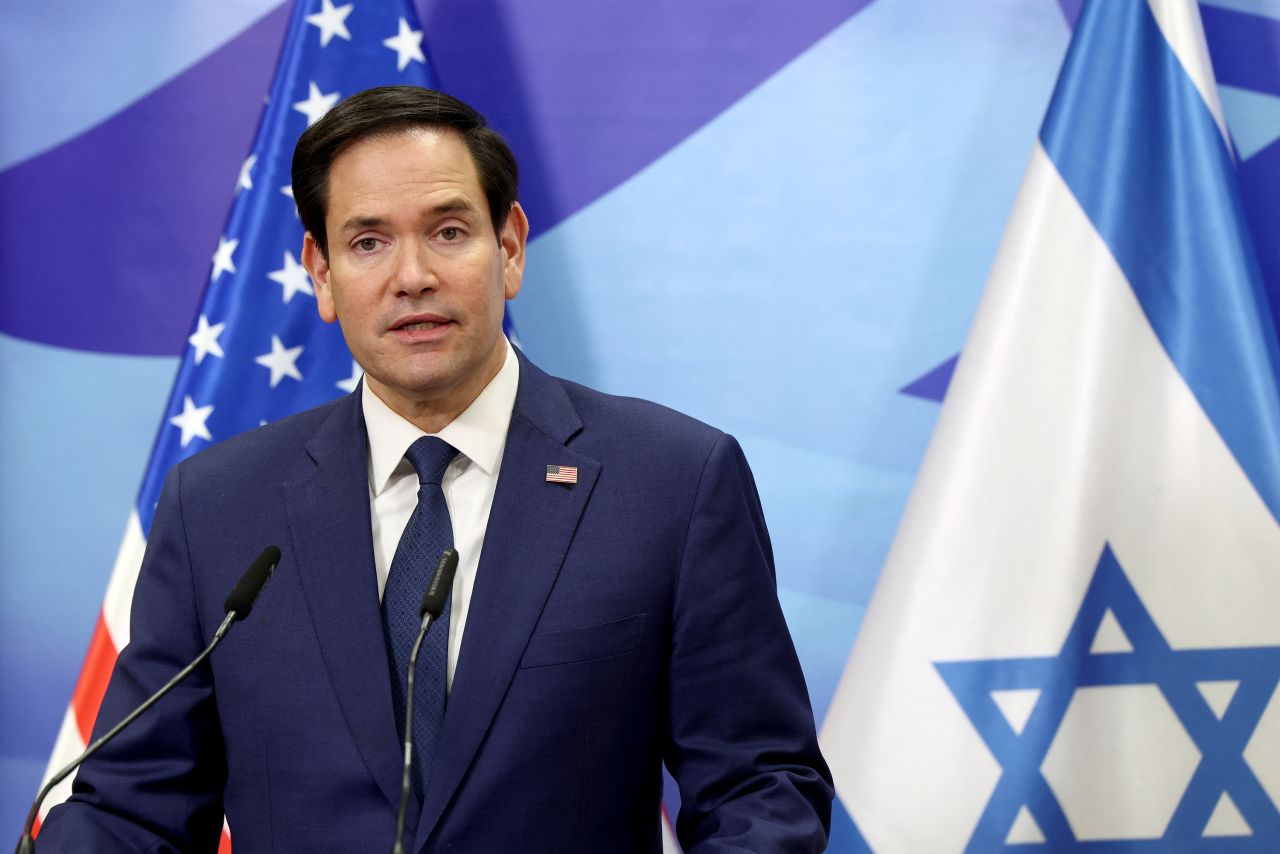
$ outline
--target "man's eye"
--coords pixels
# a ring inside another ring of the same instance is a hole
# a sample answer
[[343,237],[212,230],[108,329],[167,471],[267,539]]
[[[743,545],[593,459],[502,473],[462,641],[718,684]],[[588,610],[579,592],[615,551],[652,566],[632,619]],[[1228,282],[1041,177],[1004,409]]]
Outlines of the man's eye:
[[378,244],[377,240],[373,238],[364,238],[356,242],[356,247],[362,251],[372,251],[377,248]]
[[456,227],[446,227],[441,229],[439,233],[441,238],[446,241],[452,241],[457,240],[460,236],[460,229]]

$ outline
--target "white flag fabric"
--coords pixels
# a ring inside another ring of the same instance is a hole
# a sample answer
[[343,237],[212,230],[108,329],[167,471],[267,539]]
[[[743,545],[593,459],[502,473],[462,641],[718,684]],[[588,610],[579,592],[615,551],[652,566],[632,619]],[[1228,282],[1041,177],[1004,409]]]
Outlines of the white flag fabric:
[[997,259],[903,520],[821,735],[840,797],[872,849],[880,853],[1014,850],[1185,851],[1280,851],[1280,474],[1280,405],[1275,337],[1236,193],[1234,163],[1195,4],[1186,0],[1093,0],[1082,13]]

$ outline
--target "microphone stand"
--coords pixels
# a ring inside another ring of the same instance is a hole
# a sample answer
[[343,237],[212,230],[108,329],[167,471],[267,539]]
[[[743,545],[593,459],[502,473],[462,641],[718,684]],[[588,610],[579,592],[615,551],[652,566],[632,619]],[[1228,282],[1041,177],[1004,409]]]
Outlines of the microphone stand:
[[415,674],[419,651],[431,623],[442,613],[451,591],[459,559],[457,551],[450,546],[441,553],[437,566],[420,605],[421,624],[409,658],[406,682],[406,700],[401,791],[397,822],[397,829],[391,854],[406,854],[403,842],[411,780],[413,713]]
[[35,849],[32,831],[40,805],[51,790],[90,757],[195,670],[211,653],[220,642],[232,623],[237,619],[236,611],[230,611],[226,616],[214,635],[209,645],[190,663],[159,690],[106,733],[90,744],[81,754],[52,777],[40,791],[28,814],[22,835],[15,854],[34,854]]
[[408,797],[411,786],[412,735],[415,673],[419,651],[433,618],[430,612],[423,615],[421,625],[413,646],[409,660],[406,687],[405,733],[403,749],[403,761],[400,802],[398,812],[396,836],[392,850],[393,854],[405,854],[403,840],[407,815]]
[[106,733],[94,741],[74,760],[59,771],[43,786],[30,809],[15,854],[34,854],[35,844],[32,832],[40,805],[51,790],[90,757],[163,697],[205,661],[221,641],[234,622],[247,618],[257,597],[279,562],[281,554],[277,546],[269,546],[260,553],[242,576],[224,603],[225,616],[210,642],[199,655],[162,687]]

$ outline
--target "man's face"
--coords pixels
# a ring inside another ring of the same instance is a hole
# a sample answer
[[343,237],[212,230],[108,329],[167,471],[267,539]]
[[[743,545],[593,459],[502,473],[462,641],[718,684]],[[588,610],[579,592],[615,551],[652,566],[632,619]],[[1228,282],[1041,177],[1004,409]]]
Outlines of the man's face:
[[326,261],[309,233],[305,240],[302,259],[313,280],[320,313],[325,322],[339,321],[350,351],[366,372],[369,388],[400,414],[433,433],[467,407],[501,367],[506,354],[501,330],[505,301],[515,297],[522,279],[527,222],[518,204],[514,206],[500,235],[496,235],[474,163],[459,133],[417,127],[385,137],[368,138],[352,144],[335,158],[329,174],[326,222],[329,256]]

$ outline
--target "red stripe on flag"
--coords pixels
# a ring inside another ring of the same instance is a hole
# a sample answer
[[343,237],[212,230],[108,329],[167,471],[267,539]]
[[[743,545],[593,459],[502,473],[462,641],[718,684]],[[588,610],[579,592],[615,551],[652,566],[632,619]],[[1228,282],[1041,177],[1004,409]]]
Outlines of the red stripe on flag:
[[97,714],[118,654],[107,630],[103,616],[100,612],[79,679],[72,700],[72,705],[81,737],[86,744],[89,740]]

